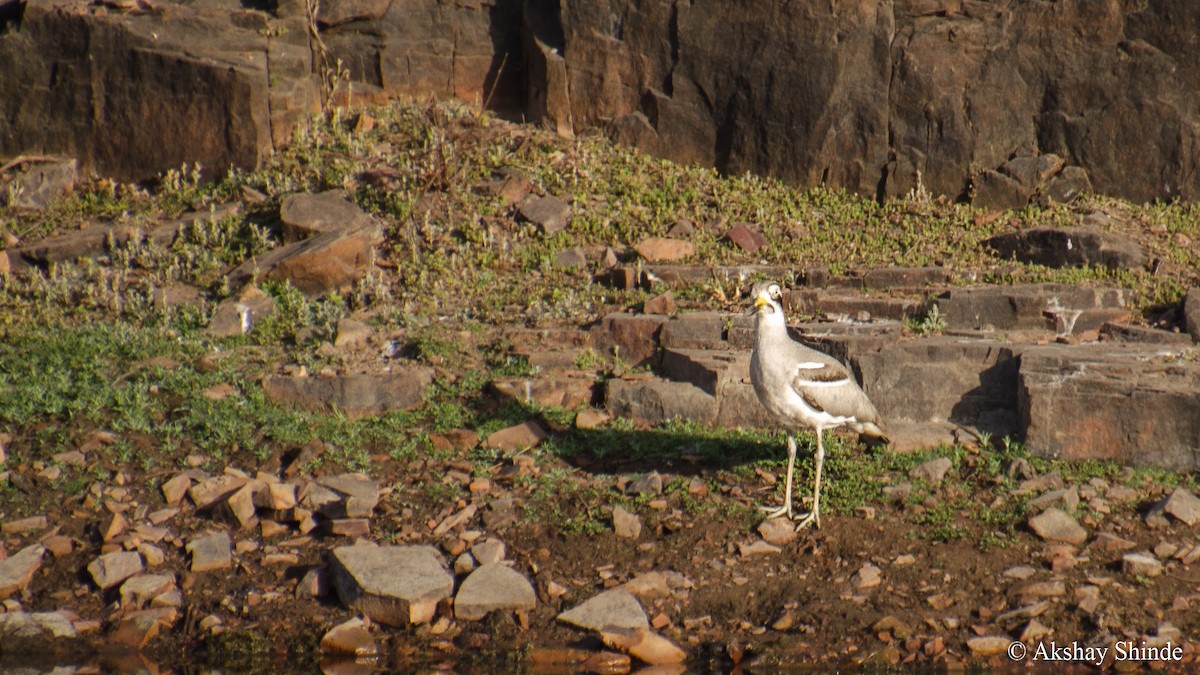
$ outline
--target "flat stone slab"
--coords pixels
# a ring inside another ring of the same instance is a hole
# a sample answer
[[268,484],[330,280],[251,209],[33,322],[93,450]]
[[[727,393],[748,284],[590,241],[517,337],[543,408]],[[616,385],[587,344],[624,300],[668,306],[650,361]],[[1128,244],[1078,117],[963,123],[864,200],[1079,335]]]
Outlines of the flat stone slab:
[[482,619],[492,611],[532,610],[536,605],[536,595],[528,579],[512,569],[499,563],[490,563],[483,565],[471,573],[463,582],[454,600],[455,616],[460,619],[475,621]]
[[43,557],[46,549],[37,543],[26,547],[5,559],[0,561],[0,599],[5,599],[27,587],[36,572],[40,569]]
[[297,377],[289,376],[272,376],[264,379],[262,385],[267,398],[277,404],[317,412],[341,412],[353,419],[369,415],[380,415],[390,411],[412,409],[422,404],[425,391],[433,379],[433,369],[422,367],[411,367],[380,375],[362,374],[349,374],[326,377],[320,376]]
[[141,573],[144,568],[141,555],[135,551],[123,551],[103,555],[91,562],[87,568],[95,583],[102,589],[108,589],[137,574]]
[[344,605],[382,623],[398,627],[427,622],[433,618],[438,603],[451,595],[454,581],[437,550],[429,546],[382,546],[356,545],[336,548],[331,553],[331,568],[334,586]]
[[1055,507],[1052,507],[1029,519],[1029,526],[1043,540],[1051,542],[1060,542],[1078,545],[1082,544],[1087,538],[1087,531],[1067,513]]
[[339,189],[314,194],[300,193],[290,195],[283,200],[280,207],[280,217],[284,240],[290,242],[302,240],[312,235],[341,230],[353,229],[372,224],[373,220],[370,215],[348,200]]
[[191,572],[203,572],[227,569],[232,566],[231,553],[231,541],[227,532],[218,532],[194,539],[186,545],[186,550],[192,555]]
[[1147,260],[1147,254],[1138,243],[1127,237],[1118,233],[1078,228],[1033,228],[997,235],[984,241],[983,245],[993,249],[998,257],[1007,260],[1039,264],[1054,268],[1077,266],[1093,266],[1114,269],[1138,269],[1144,267]]
[[619,588],[605,591],[577,606],[558,615],[557,620],[583,629],[599,631],[614,629],[649,629],[649,623],[644,610],[634,595],[627,591]]
[[1152,346],[1097,344],[1081,345],[1052,345],[1026,348],[1021,354],[1017,385],[1018,416],[1024,427],[1025,444],[1033,454],[1041,457],[1070,460],[1101,459],[1136,466],[1154,466],[1191,472],[1200,467],[1200,458],[1195,449],[1200,433],[1200,364],[1176,357],[1171,350]]

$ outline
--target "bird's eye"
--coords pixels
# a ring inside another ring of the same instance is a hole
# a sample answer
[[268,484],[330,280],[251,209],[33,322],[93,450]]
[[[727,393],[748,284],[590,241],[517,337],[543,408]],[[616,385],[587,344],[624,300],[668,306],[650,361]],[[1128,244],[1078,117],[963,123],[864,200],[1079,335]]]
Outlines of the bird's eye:
[[772,299],[777,300],[781,299],[781,291],[780,287],[776,285],[772,285],[769,289],[769,295]]

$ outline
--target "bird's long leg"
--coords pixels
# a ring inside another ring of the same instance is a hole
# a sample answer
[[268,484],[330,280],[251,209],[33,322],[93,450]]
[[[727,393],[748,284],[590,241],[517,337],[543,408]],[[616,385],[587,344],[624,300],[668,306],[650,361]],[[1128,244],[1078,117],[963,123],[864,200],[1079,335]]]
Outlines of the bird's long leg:
[[785,495],[784,504],[781,508],[772,509],[768,507],[759,507],[766,512],[766,517],[770,519],[786,515],[790,520],[793,516],[792,498],[793,476],[795,460],[797,452],[797,447],[793,435],[790,433],[787,434],[788,456],[788,464],[785,485]]
[[815,525],[819,530],[820,526],[819,508],[822,472],[824,459],[823,438],[823,429],[818,426],[816,430],[817,442],[816,461],[813,504],[812,509],[797,525],[797,531],[811,525]]

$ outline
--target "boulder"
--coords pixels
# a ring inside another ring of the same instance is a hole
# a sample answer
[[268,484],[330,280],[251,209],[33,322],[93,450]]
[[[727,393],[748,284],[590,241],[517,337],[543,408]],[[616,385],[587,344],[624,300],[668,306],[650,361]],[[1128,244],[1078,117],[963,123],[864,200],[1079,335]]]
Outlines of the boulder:
[[1200,286],[1189,288],[1184,300],[1183,307],[1185,329],[1194,341],[1200,342]]
[[304,240],[288,244],[246,262],[233,270],[228,277],[234,286],[262,279],[289,283],[310,298],[347,290],[366,275],[375,262],[374,247],[382,236],[378,224],[371,223],[349,228],[331,230]]
[[1148,260],[1145,250],[1135,241],[1121,234],[1078,228],[1035,228],[1000,234],[984,240],[983,244],[993,250],[1001,259],[1056,268],[1075,266],[1088,266],[1103,267],[1114,270],[1143,268]]
[[667,317],[654,315],[635,315],[619,313],[611,313],[601,318],[591,329],[592,342],[596,350],[605,357],[616,357],[632,368],[653,363],[657,358],[658,334],[663,325],[667,321]]
[[0,182],[0,204],[13,208],[44,209],[54,201],[67,195],[74,189],[78,176],[76,160],[68,158],[38,158],[38,161],[26,162],[15,176],[6,181]]
[[1054,345],[1027,348],[1021,355],[1017,384],[1018,412],[1027,447],[1037,456],[1071,460],[1104,459],[1135,466],[1155,466],[1185,471],[1200,469],[1195,449],[1200,433],[1200,365],[1162,355],[1156,347],[1114,346],[1102,343],[1072,346]]

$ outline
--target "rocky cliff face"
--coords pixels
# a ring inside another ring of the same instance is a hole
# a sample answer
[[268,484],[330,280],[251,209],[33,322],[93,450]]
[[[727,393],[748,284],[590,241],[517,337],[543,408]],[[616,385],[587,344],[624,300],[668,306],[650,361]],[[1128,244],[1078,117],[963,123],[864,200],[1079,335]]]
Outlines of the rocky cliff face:
[[[451,2],[436,0],[326,0],[318,9],[317,26],[330,63],[342,62],[353,100],[393,96],[456,96],[543,121],[564,134],[595,126],[610,127],[619,139],[672,159],[713,165],[730,172],[759,171],[798,184],[827,183],[883,198],[919,187],[995,207],[1018,206],[1036,199],[1064,200],[1089,189],[1135,200],[1200,196],[1200,8],[1187,0],[1065,0],[1061,2],[930,0],[789,3],[771,0],[731,3],[712,0],[510,0]],[[252,10],[228,0],[187,3],[116,0],[84,7],[59,0],[0,3],[0,91],[22,93],[0,99],[0,155],[46,152],[73,154],[88,168],[126,178],[143,177],[190,160],[211,166],[250,165],[320,105],[319,64],[303,1],[285,0]]]

